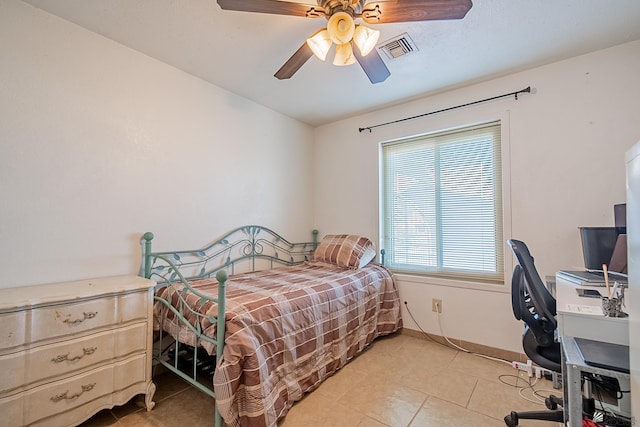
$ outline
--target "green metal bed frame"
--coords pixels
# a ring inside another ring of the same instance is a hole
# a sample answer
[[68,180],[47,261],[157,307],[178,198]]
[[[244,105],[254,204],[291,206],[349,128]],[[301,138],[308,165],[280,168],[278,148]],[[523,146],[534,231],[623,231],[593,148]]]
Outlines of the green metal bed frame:
[[[196,343],[205,342],[215,345],[216,351],[216,362],[221,358],[224,346],[226,282],[229,274],[269,269],[274,267],[300,264],[310,259],[318,243],[318,231],[313,229],[311,242],[291,243],[270,229],[255,225],[248,225],[233,230],[201,249],[161,252],[152,252],[153,233],[149,232],[145,233],[140,240],[142,248],[142,259],[140,275],[156,282],[156,290],[155,301],[163,305],[174,314],[174,319],[180,322],[196,336]],[[194,345],[193,366],[186,372],[178,366],[178,350],[180,346],[177,338],[172,338],[160,328],[158,336],[154,341],[153,355],[154,365],[162,365],[215,399],[214,390],[198,382],[198,345]],[[200,318],[205,317],[187,305],[184,299],[185,293],[191,293],[200,297],[200,306],[212,301],[218,305],[218,317],[208,317],[207,320],[216,325],[216,339],[203,335],[200,321],[195,322],[195,326],[186,320],[185,313]],[[193,289],[189,282],[196,279],[210,278],[215,277],[219,283],[217,298],[212,298]],[[160,289],[177,285],[181,290],[177,293],[178,301],[177,307],[157,295]],[[214,401],[215,427],[223,427],[223,421]]]

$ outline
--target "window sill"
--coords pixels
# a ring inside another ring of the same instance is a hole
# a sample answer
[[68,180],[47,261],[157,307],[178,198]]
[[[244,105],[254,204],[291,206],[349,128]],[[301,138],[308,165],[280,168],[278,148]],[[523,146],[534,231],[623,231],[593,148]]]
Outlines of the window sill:
[[510,293],[510,286],[506,286],[505,283],[492,283],[467,280],[454,279],[441,277],[407,273],[405,272],[398,272],[391,270],[397,281],[408,282],[426,285],[437,286],[471,289],[489,292]]

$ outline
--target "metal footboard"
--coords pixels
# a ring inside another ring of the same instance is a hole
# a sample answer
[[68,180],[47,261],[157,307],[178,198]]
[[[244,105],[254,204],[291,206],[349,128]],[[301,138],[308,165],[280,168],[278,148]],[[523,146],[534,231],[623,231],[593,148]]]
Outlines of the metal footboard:
[[[221,360],[224,347],[226,283],[229,273],[268,269],[280,265],[295,265],[310,259],[317,245],[317,230],[313,230],[313,242],[291,243],[267,228],[252,225],[236,228],[202,249],[168,252],[152,252],[153,233],[147,232],[141,237],[142,255],[140,275],[157,282],[155,295],[156,311],[165,316],[158,321],[160,327],[154,340],[154,364],[163,366],[215,399],[213,382],[209,381],[210,388],[202,378],[203,359],[207,359],[207,372],[212,373],[216,363]],[[174,323],[188,329],[195,338],[187,346],[179,340],[179,333],[171,334],[163,330],[164,319],[170,312]],[[199,292],[190,285],[191,280],[215,277],[218,282],[218,295],[215,299]],[[197,309],[208,303],[218,304],[218,317],[205,317]],[[216,338],[204,334],[202,328],[203,320],[216,325]],[[188,294],[197,295],[200,299],[196,307],[190,307],[184,296]],[[215,427],[223,427],[223,421],[215,403]],[[203,345],[209,348],[215,347],[215,360],[204,350]],[[183,349],[189,353],[186,358],[181,358]],[[158,296],[164,290],[169,299]],[[184,359],[189,359],[191,366],[185,366]],[[199,319],[193,323],[187,317]]]

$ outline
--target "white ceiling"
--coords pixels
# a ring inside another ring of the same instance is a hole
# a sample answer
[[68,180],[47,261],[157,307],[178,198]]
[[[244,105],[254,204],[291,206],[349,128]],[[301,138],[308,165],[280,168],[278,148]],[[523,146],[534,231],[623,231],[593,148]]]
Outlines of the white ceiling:
[[324,63],[313,56],[290,80],[277,80],[273,75],[314,30],[327,26],[324,18],[311,19],[298,17],[221,10],[215,0],[23,0],[30,4],[233,92],[301,121],[315,126],[401,102],[634,40],[640,39],[640,0],[474,0],[474,5],[463,20],[375,25],[381,32],[381,42],[407,32],[417,46],[419,52],[391,61],[384,59],[392,75],[384,82],[372,85],[358,64],[345,67],[333,67],[329,57]]

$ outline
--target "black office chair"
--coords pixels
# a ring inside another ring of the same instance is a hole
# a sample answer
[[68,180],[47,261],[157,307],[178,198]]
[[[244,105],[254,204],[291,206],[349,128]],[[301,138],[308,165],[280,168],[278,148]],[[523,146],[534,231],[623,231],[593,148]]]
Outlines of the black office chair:
[[[514,269],[512,279],[512,305],[514,316],[525,323],[525,327],[522,340],[524,352],[533,362],[542,367],[557,373],[561,373],[561,354],[560,343],[555,341],[555,331],[557,327],[556,314],[556,302],[542,281],[535,267],[533,258],[525,244],[517,240],[507,240],[519,264]],[[516,427],[520,418],[560,422],[564,421],[564,410],[557,407],[563,404],[562,399],[552,395],[544,401],[549,410],[543,411],[513,412],[503,418],[508,427]]]

